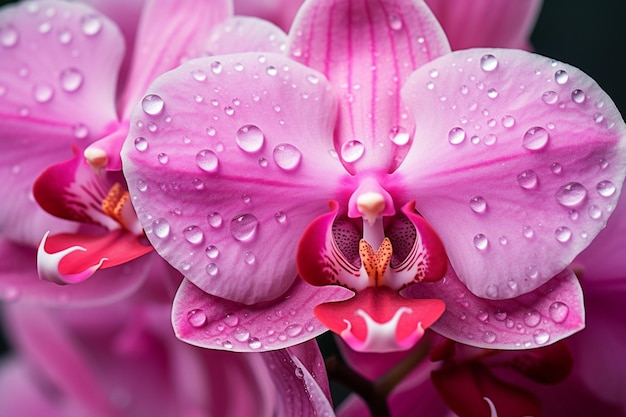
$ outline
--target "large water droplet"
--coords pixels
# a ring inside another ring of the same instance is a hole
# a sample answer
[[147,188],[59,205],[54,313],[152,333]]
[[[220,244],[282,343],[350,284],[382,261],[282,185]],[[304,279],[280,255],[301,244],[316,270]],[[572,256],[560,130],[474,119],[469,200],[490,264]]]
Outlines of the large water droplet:
[[492,343],[496,341],[496,334],[492,331],[489,330],[485,332],[482,337],[482,340],[487,343]]
[[389,136],[390,140],[397,145],[402,146],[407,144],[410,140],[410,136],[408,132],[404,127],[400,126],[394,126],[390,131]]
[[302,326],[298,324],[291,324],[285,328],[285,332],[288,336],[293,337],[295,337],[301,334],[303,330],[303,326]]
[[584,103],[585,99],[586,101],[586,96],[584,92],[582,90],[578,89],[577,89],[572,92],[572,99],[575,103],[580,104]]
[[541,316],[536,310],[532,310],[527,312],[524,314],[523,320],[526,325],[530,327],[534,327],[538,325],[541,320]]
[[192,327],[198,328],[203,326],[207,323],[207,319],[206,315],[202,309],[194,309],[189,311],[187,315],[187,319],[189,323]]
[[556,200],[562,205],[568,207],[573,207],[578,205],[583,202],[587,195],[587,190],[582,184],[575,182],[570,182],[559,189],[555,195]]
[[487,249],[488,245],[488,241],[487,237],[483,234],[476,234],[473,239],[474,246],[479,250],[483,250]]
[[507,115],[502,117],[501,122],[504,127],[509,128],[513,127],[515,123],[515,120],[513,116]]
[[568,242],[571,239],[572,235],[572,230],[565,226],[559,226],[555,231],[555,237],[559,242],[564,243]]
[[98,34],[102,28],[102,20],[98,16],[89,14],[91,15],[82,16],[81,21],[81,27],[84,34],[88,36],[93,36]]
[[547,343],[549,341],[550,337],[549,333],[545,330],[541,329],[538,329],[533,332],[533,339],[537,345],[543,345]]
[[532,151],[536,151],[545,148],[548,143],[549,139],[549,135],[547,131],[541,127],[533,127],[528,129],[524,135],[522,143],[525,148]]
[[158,218],[160,219],[155,220],[152,224],[153,231],[156,236],[162,239],[167,237],[168,235],[169,237],[170,230],[170,226],[167,220],[163,218]]
[[47,84],[43,83],[36,83],[33,88],[33,96],[36,102],[41,103],[45,103],[50,101],[54,95],[54,91],[52,87]]
[[273,151],[273,158],[275,162],[281,169],[289,171],[295,170],[299,165],[302,159],[302,155],[299,149],[291,144],[284,143],[276,146]]
[[361,141],[355,140],[351,140],[344,143],[341,149],[341,156],[343,160],[349,163],[354,162],[361,158],[365,151],[365,147]]
[[498,98],[497,97],[498,95],[498,91],[494,88],[490,88],[487,92],[487,96],[492,99]]
[[616,191],[616,186],[610,181],[607,180],[599,182],[596,186],[596,189],[599,195],[603,196],[604,197],[611,197]]
[[217,275],[219,271],[218,266],[214,263],[209,263],[206,267],[205,269],[207,274],[210,276],[214,277],[217,276]]
[[214,228],[218,228],[222,226],[223,220],[222,216],[217,212],[212,212],[207,215],[207,221],[210,226]]
[[538,177],[535,171],[531,170],[527,170],[520,173],[517,177],[517,181],[520,186],[525,189],[533,189],[537,187],[538,181]]
[[164,103],[163,99],[159,96],[155,94],[149,94],[144,97],[141,104],[143,110],[146,114],[153,115],[158,115],[163,111],[164,107]]
[[234,313],[227,313],[224,317],[224,322],[227,326],[231,327],[235,327],[239,322],[239,317]]
[[254,125],[245,125],[238,130],[236,134],[236,141],[238,145],[242,150],[246,152],[253,153],[259,151],[263,145],[264,141],[264,135],[261,129]]
[[547,104],[555,104],[558,100],[558,95],[556,92],[552,91],[545,91],[542,96],[542,100]]
[[559,70],[555,72],[555,80],[557,83],[558,84],[562,85],[566,83],[567,82],[569,77],[567,72],[564,70]]
[[14,47],[18,43],[19,39],[19,32],[10,24],[6,26],[0,27],[0,43],[3,47],[8,48]]
[[219,250],[217,246],[213,245],[206,246],[205,253],[208,258],[213,259],[217,258],[219,255]]
[[249,348],[254,350],[259,349],[262,345],[261,340],[256,337],[251,337],[248,341],[248,346]]
[[244,327],[238,327],[234,330],[233,335],[235,339],[241,342],[243,342],[247,341],[250,337],[250,332]]
[[211,173],[217,172],[219,165],[219,161],[217,156],[212,150],[205,149],[198,152],[196,156],[196,163],[198,167],[204,171]]
[[450,144],[456,145],[460,144],[465,140],[466,136],[466,132],[460,127],[455,127],[450,130],[448,136],[448,140]]
[[248,241],[254,238],[259,224],[258,219],[254,215],[250,214],[244,214],[235,217],[231,221],[230,226],[230,230],[232,235],[236,240],[241,241]]
[[549,315],[552,320],[556,323],[561,323],[565,321],[569,313],[569,307],[565,303],[557,301],[551,304],[549,308]]
[[496,69],[498,65],[498,61],[495,56],[490,54],[487,54],[482,56],[480,60],[480,64],[481,68],[485,71],[490,72]]
[[67,68],[60,73],[60,84],[62,89],[67,92],[74,92],[78,90],[82,85],[84,79],[83,75],[81,71],[75,68]]
[[479,196],[475,196],[477,197],[472,198],[469,203],[470,207],[474,212],[479,213],[483,213],[486,211],[487,205],[486,201],[483,197]]
[[183,231],[183,235],[187,241],[193,244],[198,244],[202,242],[204,237],[202,229],[198,226],[192,225],[193,226],[186,227]]

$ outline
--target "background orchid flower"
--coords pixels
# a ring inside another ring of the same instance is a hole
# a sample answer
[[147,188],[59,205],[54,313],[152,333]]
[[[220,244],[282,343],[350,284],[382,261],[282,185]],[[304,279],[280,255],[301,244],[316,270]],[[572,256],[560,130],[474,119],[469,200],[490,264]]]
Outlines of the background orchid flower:
[[[216,326],[233,307],[221,299],[247,304],[279,302],[296,278],[296,240],[298,273],[309,283],[320,286],[340,284],[357,293],[351,300],[318,308],[317,317],[359,349],[391,350],[407,347],[448,308],[435,330],[470,345],[518,349],[553,343],[581,328],[584,320],[580,287],[571,271],[562,271],[605,225],[597,213],[607,215],[615,205],[624,176],[624,122],[608,96],[591,79],[573,67],[518,50],[478,49],[450,53],[447,41],[436,20],[422,1],[379,2],[346,1],[334,6],[324,1],[305,2],[289,34],[289,56],[270,54],[233,54],[192,61],[159,78],[148,89],[146,97],[159,102],[159,113],[140,105],[135,111],[123,152],[124,170],[139,219],[155,249],[194,284],[181,287],[174,311],[176,332],[196,344],[215,347],[219,332],[193,328],[183,317],[194,307],[198,289],[211,295],[206,303]],[[252,338],[257,349],[281,346],[268,340],[264,321],[248,325],[240,349]],[[568,304],[568,316],[537,327],[554,303]],[[501,309],[524,331],[515,331],[490,316]],[[134,146],[137,137],[147,140],[145,149]],[[154,133],[145,129],[149,122],[159,127]],[[295,342],[285,337],[284,345]]]

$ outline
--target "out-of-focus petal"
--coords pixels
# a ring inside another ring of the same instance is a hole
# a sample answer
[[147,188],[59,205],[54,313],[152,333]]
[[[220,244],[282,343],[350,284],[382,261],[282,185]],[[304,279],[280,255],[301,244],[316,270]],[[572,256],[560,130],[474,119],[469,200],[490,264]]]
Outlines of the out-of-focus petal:
[[149,89],[141,107],[134,113],[130,132],[123,151],[124,170],[135,209],[149,239],[160,255],[207,293],[248,304],[275,299],[288,289],[296,276],[295,258],[296,240],[310,221],[325,210],[328,199],[338,194],[341,176],[348,176],[330,152],[334,117],[334,96],[324,79],[308,80],[315,72],[281,56],[273,54],[245,53],[194,60],[160,77]]
[[448,42],[439,24],[424,3],[407,0],[390,1],[354,0],[338,2],[329,0],[307,1],[298,13],[289,34],[289,53],[292,58],[324,74],[334,87],[340,100],[338,124],[335,131],[335,146],[349,171],[377,168],[384,171],[397,167],[396,153],[402,153],[396,143],[406,144],[415,127],[408,110],[401,101],[398,91],[414,69],[449,51]]
[[406,199],[416,199],[416,208],[440,235],[452,265],[460,278],[475,295],[495,299],[508,298],[531,291],[565,268],[605,225],[611,210],[615,208],[626,170],[624,157],[626,126],[612,101],[594,81],[577,69],[540,56],[521,51],[477,49],[453,53],[426,65],[415,72],[403,90],[403,95],[416,119],[417,128],[412,148],[398,171],[410,192]]
[[287,31],[291,25],[294,17],[303,1],[299,0],[284,1],[282,0],[235,0],[234,5],[234,11],[236,15],[251,16],[259,17],[274,23],[284,30]]
[[157,76],[176,67],[186,60],[202,56],[204,52],[211,32],[216,25],[232,15],[232,3],[227,0],[191,0],[182,2],[175,0],[146,0],[140,21],[137,36],[137,45],[141,46],[135,49],[127,85],[119,103],[121,118],[126,119],[130,116],[133,106],[138,102],[148,86]]
[[243,52],[269,52],[282,53],[286,48],[287,34],[270,22],[256,18],[236,16],[227,20],[216,27],[210,37],[208,44],[207,49],[211,55],[229,54]]
[[468,2],[462,2],[446,0],[426,0],[427,4],[433,12],[442,26],[453,50],[457,50],[481,47],[501,47],[521,49],[528,49],[530,35],[540,10],[542,0],[521,0],[517,1],[489,0],[483,0]]
[[175,332],[180,339],[194,345],[208,348],[235,351],[263,351],[283,348],[312,339],[327,330],[313,315],[312,311],[315,306],[328,301],[334,301],[348,298],[350,291],[340,287],[312,287],[298,278],[287,292],[276,300],[255,305],[245,305],[212,296],[197,287],[187,279],[183,281],[174,301],[172,319]]
[[416,284],[403,291],[404,296],[418,298],[440,298],[446,303],[446,310],[441,318],[432,326],[433,330],[448,338],[467,344],[488,349],[526,349],[554,343],[584,328],[585,314],[581,287],[573,272],[566,270],[532,292],[508,300],[491,300],[478,297],[470,294],[450,269],[445,279],[435,283]]

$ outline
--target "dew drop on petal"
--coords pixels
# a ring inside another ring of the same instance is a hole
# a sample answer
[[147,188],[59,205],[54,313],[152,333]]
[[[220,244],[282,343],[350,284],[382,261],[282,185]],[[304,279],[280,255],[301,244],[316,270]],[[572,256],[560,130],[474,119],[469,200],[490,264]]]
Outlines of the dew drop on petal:
[[207,76],[206,73],[201,70],[196,69],[191,72],[192,77],[197,81],[201,82],[206,80]]
[[302,159],[302,155],[299,149],[291,144],[284,143],[276,146],[273,151],[273,158],[275,163],[282,169],[287,171],[291,171],[296,169],[299,165]]
[[555,231],[555,237],[559,242],[564,243],[568,242],[571,239],[572,235],[572,230],[565,226],[559,226]]
[[575,103],[580,104],[584,103],[585,99],[586,101],[586,96],[584,92],[582,90],[578,89],[577,89],[572,92],[572,99]]
[[78,139],[82,139],[86,138],[89,134],[89,130],[88,130],[87,126],[81,123],[78,123],[73,126],[73,131],[74,137]]
[[498,65],[498,61],[495,56],[490,54],[486,54],[481,57],[480,62],[481,69],[487,72],[490,72],[496,69]]
[[555,302],[550,305],[549,310],[549,315],[552,320],[556,323],[561,323],[565,321],[569,313],[569,307],[565,303],[561,302]]
[[569,218],[573,221],[576,221],[579,217],[579,213],[577,210],[573,209],[571,210],[569,210],[568,213]]
[[249,153],[253,153],[259,151],[263,145],[264,141],[264,135],[261,129],[255,125],[243,125],[236,133],[236,141],[239,147],[244,151]]
[[517,180],[518,184],[524,189],[528,189],[527,190],[536,188],[538,183],[538,178],[536,172],[532,170],[526,170],[517,175]]
[[252,239],[255,237],[259,223],[257,218],[251,214],[244,214],[235,217],[231,220],[230,227],[231,234],[236,240],[244,242]]
[[239,323],[239,317],[234,313],[227,313],[224,317],[224,322],[227,326],[232,327],[236,327]]
[[465,139],[466,138],[466,134],[465,130],[460,127],[455,127],[449,131],[448,138],[449,143],[455,145],[461,144]]
[[251,337],[248,341],[248,347],[251,349],[255,350],[261,348],[262,344],[259,338],[255,337]]
[[158,115],[163,111],[164,107],[164,103],[163,99],[159,96],[155,94],[149,94],[144,97],[141,103],[141,106],[144,112],[149,115]]
[[502,125],[506,128],[510,128],[514,126],[515,122],[515,120],[513,116],[507,115],[505,116],[503,116],[501,120]]
[[616,191],[616,186],[610,181],[601,181],[596,185],[596,189],[599,195],[603,197],[610,197],[614,195]]
[[167,164],[169,161],[169,156],[165,153],[159,153],[157,156],[158,161],[163,165]]
[[213,61],[210,66],[211,70],[214,74],[218,74],[222,72],[222,65],[220,61]]
[[202,229],[197,226],[194,225],[186,227],[183,231],[183,235],[188,242],[194,244],[198,244],[202,242],[204,237]]
[[542,100],[547,104],[555,104],[558,100],[558,95],[556,92],[552,91],[545,91],[542,96]]
[[582,184],[575,182],[570,182],[559,189],[555,195],[555,197],[559,204],[568,207],[573,207],[578,205],[583,202],[587,195],[587,190]]
[[303,326],[298,324],[291,324],[285,328],[285,332],[288,336],[293,337],[295,337],[301,334],[303,330]]
[[137,180],[136,184],[139,191],[144,192],[146,191],[148,187],[146,182],[142,180]]
[[196,163],[198,167],[202,170],[206,172],[213,173],[217,172],[219,165],[219,161],[217,156],[214,152],[210,150],[205,149],[198,152],[196,156]]
[[202,309],[194,309],[189,311],[187,315],[187,319],[189,323],[192,327],[198,328],[203,326],[207,323],[207,319],[206,315]]
[[532,279],[536,279],[539,277],[539,273],[536,267],[531,265],[525,268],[525,273],[527,277]]
[[19,34],[17,30],[11,25],[0,27],[0,43],[3,47],[8,48],[14,47],[18,43],[19,39]]
[[278,71],[276,67],[272,66],[268,66],[266,69],[266,73],[271,76],[274,76],[278,74]]
[[314,85],[319,83],[319,78],[318,76],[314,74],[311,74],[307,76],[307,81],[312,84],[314,84]]
[[602,215],[602,212],[599,206],[595,205],[590,205],[588,209],[588,213],[590,218],[595,220],[599,219]]
[[498,91],[494,88],[490,88],[487,92],[487,96],[492,99],[498,98],[497,97],[498,95]]
[[476,234],[473,239],[474,246],[479,250],[483,250],[487,249],[488,245],[488,241],[487,237],[483,234]]
[[549,139],[549,135],[547,131],[541,127],[533,127],[528,129],[524,135],[522,143],[525,148],[532,151],[537,151],[545,148],[548,143]]
[[552,173],[556,175],[559,175],[562,171],[562,166],[558,163],[553,163],[550,168]]
[[54,91],[52,87],[47,84],[43,83],[36,83],[33,88],[33,96],[36,102],[40,103],[44,103],[48,102],[52,99],[54,95]]
[[496,341],[496,334],[492,331],[489,330],[483,333],[482,340],[486,343],[492,343]]
[[168,235],[169,237],[170,230],[170,226],[166,219],[162,218],[158,218],[160,219],[155,220],[152,224],[153,233],[158,237],[162,239],[167,237]]
[[219,271],[218,270],[218,266],[214,263],[210,263],[206,266],[205,270],[208,275],[213,277],[217,275]]
[[488,134],[483,137],[483,143],[488,146],[491,146],[495,144],[497,140],[497,137],[493,134]]
[[61,87],[64,91],[72,93],[78,90],[82,85],[84,77],[81,71],[75,68],[67,68],[60,73],[60,83]]
[[275,220],[279,223],[283,224],[287,221],[287,217],[285,212],[281,211],[279,211],[274,214]]
[[534,327],[538,325],[541,320],[541,316],[536,310],[532,310],[527,312],[524,314],[523,320],[526,325],[530,327]]
[[226,115],[231,116],[233,115],[235,111],[233,107],[231,106],[227,106],[223,108]]
[[217,212],[213,212],[209,214],[208,213],[207,220],[208,224],[212,227],[214,228],[218,228],[222,226],[223,220],[222,216]]
[[549,333],[545,330],[541,329],[538,329],[533,332],[533,339],[537,345],[543,345],[547,343],[549,341],[550,337]]
[[252,265],[255,264],[256,261],[256,257],[254,253],[250,251],[246,251],[244,254],[244,259],[243,257],[244,262],[248,265]]
[[409,134],[405,128],[401,126],[394,126],[390,131],[389,136],[390,140],[397,145],[401,146],[405,145],[409,142],[410,138]]
[[341,149],[341,156],[344,161],[349,163],[354,162],[361,158],[365,151],[365,147],[361,141],[355,140],[351,140],[344,143]]
[[294,369],[295,376],[299,379],[303,379],[305,374],[304,375],[304,371],[300,367],[296,367],[295,371]]
[[233,343],[229,340],[225,340],[222,345],[224,348],[228,349],[232,349],[233,345]]
[[388,19],[389,27],[393,30],[397,31],[402,29],[403,25],[402,19],[397,15],[395,14],[391,14]]
[[211,259],[214,259],[218,257],[219,255],[219,249],[214,245],[210,245],[206,247],[205,252],[206,256]]
[[88,36],[93,36],[98,34],[101,30],[103,25],[102,20],[98,16],[89,14],[91,15],[82,16],[81,21],[81,27],[84,34]]
[[486,201],[483,197],[479,196],[478,196],[471,198],[469,203],[470,207],[474,212],[479,213],[483,213],[486,211],[487,205]]
[[557,83],[558,84],[562,85],[566,83],[567,82],[569,77],[567,72],[564,70],[559,70],[555,72],[555,80]]
[[529,226],[525,226],[523,229],[523,235],[527,238],[529,239],[534,237],[534,230]]

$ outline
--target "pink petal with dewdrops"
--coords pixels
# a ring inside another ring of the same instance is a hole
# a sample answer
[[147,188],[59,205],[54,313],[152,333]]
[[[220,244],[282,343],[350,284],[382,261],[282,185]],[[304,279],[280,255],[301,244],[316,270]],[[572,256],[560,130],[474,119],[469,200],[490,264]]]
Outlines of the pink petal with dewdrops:
[[407,198],[415,199],[417,209],[438,233],[443,242],[452,266],[463,283],[477,296],[494,299],[510,298],[536,289],[562,270],[584,249],[604,226],[617,201],[626,171],[626,165],[621,157],[626,145],[626,126],[612,101],[594,81],[577,69],[534,54],[513,50],[477,49],[454,52],[424,66],[414,73],[403,89],[403,96],[415,118],[418,128],[410,151],[396,173],[407,185]]

